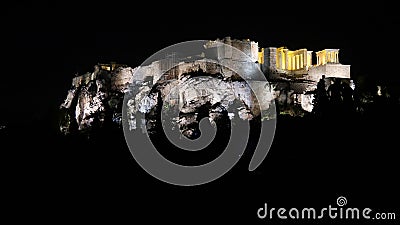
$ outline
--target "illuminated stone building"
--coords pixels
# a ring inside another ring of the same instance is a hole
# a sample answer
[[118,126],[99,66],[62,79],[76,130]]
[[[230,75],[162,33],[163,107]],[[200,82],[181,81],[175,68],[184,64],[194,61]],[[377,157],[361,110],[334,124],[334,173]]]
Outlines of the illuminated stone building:
[[324,74],[327,87],[333,82],[332,78],[336,78],[350,80],[350,65],[344,65],[339,62],[339,49],[326,49],[315,52],[316,64],[313,61],[313,51],[309,51],[305,48],[296,50],[290,50],[285,47],[266,47],[259,50],[258,60],[261,69],[267,77],[270,83],[274,86],[273,91],[279,107],[281,108],[281,113],[293,112],[292,108],[287,108],[288,105],[300,105],[305,110],[310,112],[313,108],[313,101],[314,97],[313,92],[317,87],[317,83]]
[[281,71],[287,71],[306,70],[311,66],[312,62],[312,51],[307,51],[307,49],[301,49],[293,51],[288,49],[284,47],[281,47],[276,49],[276,68]]
[[344,65],[339,62],[339,49],[326,49],[316,52],[317,63],[313,65],[313,58],[312,54],[313,52],[306,49],[290,50],[285,47],[275,48],[277,47],[268,47],[266,48],[261,48],[259,52],[259,61],[262,71],[268,75],[275,77],[289,75],[314,81],[318,81],[323,74],[328,78],[336,77],[341,78],[350,79],[350,65]]

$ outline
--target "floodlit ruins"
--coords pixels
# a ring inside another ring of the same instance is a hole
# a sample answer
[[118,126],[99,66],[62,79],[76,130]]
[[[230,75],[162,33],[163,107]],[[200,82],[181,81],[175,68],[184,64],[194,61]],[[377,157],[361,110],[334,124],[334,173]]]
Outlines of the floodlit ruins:
[[[223,116],[231,118],[236,116],[242,119],[250,119],[260,116],[260,111],[270,109],[275,103],[279,112],[298,116],[311,111],[313,107],[313,91],[317,88],[317,83],[324,74],[328,82],[332,78],[350,79],[350,65],[342,65],[339,60],[339,49],[325,49],[314,53],[318,62],[313,63],[313,52],[306,49],[290,50],[285,47],[259,47],[258,43],[248,39],[238,40],[228,37],[207,42],[204,46],[204,51],[197,55],[188,57],[182,57],[174,53],[169,54],[159,60],[154,61],[146,65],[135,67],[114,63],[96,65],[93,71],[73,78],[71,87],[65,100],[60,107],[64,114],[60,127],[62,132],[67,133],[86,129],[107,124],[121,124],[122,118],[122,107],[124,96],[129,95],[128,108],[130,130],[146,126],[146,121],[137,119],[133,115],[138,112],[146,114],[150,113],[160,106],[160,99],[164,100],[164,106],[172,107],[178,105],[184,115],[176,121],[198,122],[198,109],[207,104],[210,119]],[[260,70],[267,79],[267,83],[252,77],[246,77],[252,86],[262,90],[266,94],[256,101],[247,81],[246,83],[239,74],[253,74],[255,69]],[[244,106],[234,112],[229,107],[236,101],[241,102]],[[189,135],[196,131],[188,128],[180,123],[181,130]],[[225,45],[231,46],[241,51],[233,51]],[[215,60],[207,60],[211,54]],[[177,86],[181,87],[175,90]]]

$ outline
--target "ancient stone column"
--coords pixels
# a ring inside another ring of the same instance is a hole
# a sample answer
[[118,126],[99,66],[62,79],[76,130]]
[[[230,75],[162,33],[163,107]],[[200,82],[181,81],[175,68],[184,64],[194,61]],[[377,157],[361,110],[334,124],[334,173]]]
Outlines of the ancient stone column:
[[339,62],[338,50],[336,53],[336,63],[340,63]]
[[295,70],[295,56],[290,57],[292,58],[292,70]]
[[300,54],[300,68],[304,68],[304,54]]
[[288,50],[284,50],[285,54],[285,66],[286,68],[285,69],[289,70],[290,67],[289,62],[289,57],[287,51]]

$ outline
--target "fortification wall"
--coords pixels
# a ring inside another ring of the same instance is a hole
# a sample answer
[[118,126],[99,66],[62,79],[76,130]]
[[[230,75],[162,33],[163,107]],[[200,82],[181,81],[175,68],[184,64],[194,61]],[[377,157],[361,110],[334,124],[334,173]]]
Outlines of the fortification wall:
[[92,72],[94,73],[87,73],[83,75],[79,76],[73,78],[72,82],[72,86],[74,87],[78,87],[82,85],[86,85],[92,80],[96,79],[96,73]]
[[128,89],[129,84],[131,84],[133,80],[133,75],[136,69],[136,68],[127,67],[125,68],[119,68],[116,70],[111,78],[111,89],[115,91],[124,91],[127,87]]
[[325,75],[327,79],[328,78],[330,77],[345,78],[350,79],[350,65],[334,64],[328,64],[330,63],[322,65],[311,67],[308,72],[307,78],[314,81],[318,81],[321,77],[323,75]]
[[[258,43],[248,40],[232,40],[232,46],[238,49],[244,53],[245,55],[251,59],[251,62],[257,62],[258,60]],[[238,52],[233,51],[232,58],[232,60],[243,61],[247,61],[249,60],[241,54],[234,54]]]
[[267,47],[269,48],[264,48],[264,65],[262,66],[262,70],[265,71],[270,70],[274,71],[277,69],[276,66],[276,60],[277,48],[273,47]]
[[[253,41],[251,41],[248,39],[241,40],[233,39],[233,40],[229,37],[227,37],[223,39],[222,40],[218,39],[215,41],[211,41],[207,43],[208,52],[214,48],[216,48],[219,61],[220,60],[227,59],[231,59],[237,61],[246,61],[257,62],[258,60],[258,43]],[[219,45],[218,43],[223,43],[227,45],[232,46],[238,49],[242,52],[244,53],[244,55],[236,51],[232,51],[232,49],[223,45]],[[247,58],[249,56],[250,60]]]

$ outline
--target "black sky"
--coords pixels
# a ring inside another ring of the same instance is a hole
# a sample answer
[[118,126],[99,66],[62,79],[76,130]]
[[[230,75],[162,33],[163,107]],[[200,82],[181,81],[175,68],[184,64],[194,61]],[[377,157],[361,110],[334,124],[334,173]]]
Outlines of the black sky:
[[205,1],[189,2],[182,7],[179,3],[169,1],[161,3],[147,1],[141,6],[114,1],[103,3],[96,2],[92,4],[69,2],[35,2],[5,4],[2,13],[2,35],[3,43],[2,54],[5,59],[2,63],[2,77],[0,93],[2,101],[0,122],[9,123],[17,118],[28,121],[39,120],[54,116],[55,111],[67,93],[75,73],[81,73],[92,71],[94,65],[100,62],[116,61],[133,67],[138,65],[155,52],[175,43],[191,40],[222,38],[228,36],[239,39],[248,38],[259,42],[259,47],[286,46],[290,49],[306,48],[315,52],[326,48],[340,48],[340,59],[343,64],[351,64],[352,76],[357,80],[366,80],[372,84],[378,82],[398,84],[400,80],[396,70],[397,58],[399,18],[396,8],[384,3],[350,5],[337,3],[329,5],[322,5],[300,2],[295,5],[264,2],[261,6],[254,2],[243,2],[239,5],[229,2],[209,2]]

